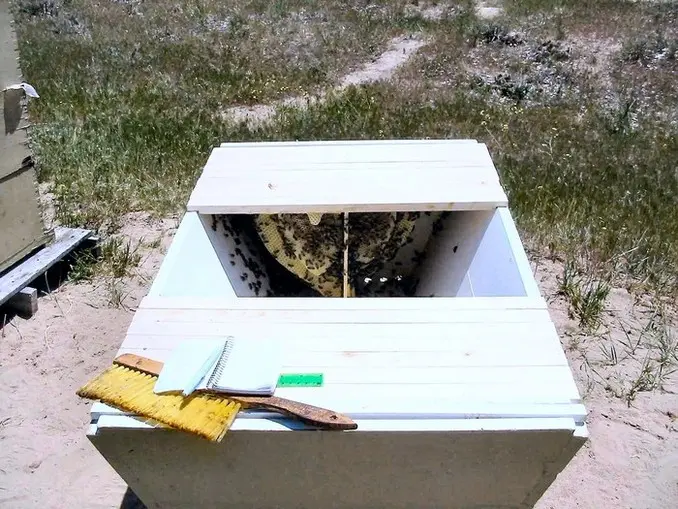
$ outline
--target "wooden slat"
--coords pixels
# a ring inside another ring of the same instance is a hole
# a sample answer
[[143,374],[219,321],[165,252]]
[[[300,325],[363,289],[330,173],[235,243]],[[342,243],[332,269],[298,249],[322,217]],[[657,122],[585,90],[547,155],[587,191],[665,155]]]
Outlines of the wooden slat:
[[492,159],[485,144],[473,143],[457,143],[451,140],[444,140],[436,143],[426,140],[416,143],[404,143],[398,140],[387,143],[365,143],[341,142],[337,143],[317,142],[313,144],[303,144],[295,142],[244,144],[239,143],[225,144],[213,149],[209,160],[220,165],[238,163],[257,171],[263,167],[280,165],[284,167],[298,163],[304,164],[309,163],[329,164],[338,163],[349,165],[353,163],[378,163],[383,162],[410,163],[445,162],[450,170],[468,165],[473,166],[493,166]]
[[496,169],[489,157],[467,157],[457,163],[440,157],[436,159],[422,155],[423,160],[410,156],[411,161],[403,161],[392,158],[386,160],[364,161],[352,159],[348,161],[336,160],[315,160],[301,157],[297,158],[267,159],[254,166],[249,154],[235,155],[219,152],[217,148],[203,169],[203,176],[232,179],[265,175],[270,179],[283,172],[287,172],[308,178],[310,171],[336,178],[332,175],[336,173],[350,179],[361,178],[352,172],[371,173],[384,177],[392,174],[408,176],[426,174],[430,172],[443,172],[458,180],[471,183],[481,180],[498,181]]
[[379,147],[394,146],[424,146],[443,145],[448,146],[453,143],[456,144],[478,144],[477,140],[471,139],[372,139],[368,140],[320,140],[298,141],[280,141],[258,142],[222,142],[219,147],[243,148],[254,147],[274,148],[285,147],[314,147],[318,146],[329,147],[348,147],[375,146]]
[[93,233],[89,230],[57,227],[55,231],[55,241],[13,269],[4,274],[0,279],[0,304],[4,303],[37,277],[46,271],[70,252]]
[[[422,432],[445,431],[465,431],[534,430],[565,429],[577,426],[577,431],[585,425],[576,425],[577,419],[586,418],[583,406],[578,404],[564,405],[522,405],[512,407],[517,410],[524,410],[524,414],[517,415],[512,412],[509,416],[498,418],[496,413],[489,409],[495,406],[485,404],[470,408],[468,412],[444,419],[379,419],[351,416],[359,425],[358,432],[389,431],[417,431]],[[245,410],[240,412],[229,431],[291,431],[304,428],[303,424],[295,425],[289,420],[281,419],[278,415]],[[134,418],[128,413],[100,403],[94,403],[91,413],[99,428],[116,428],[120,429],[139,428],[150,429],[154,425]],[[274,418],[278,421],[268,421]]]
[[395,298],[385,297],[363,298],[300,298],[278,297],[257,298],[253,297],[231,298],[193,297],[189,298],[179,297],[159,297],[151,296],[143,298],[139,305],[139,309],[221,310],[225,309],[240,310],[394,310],[404,311],[417,310],[455,312],[463,310],[523,310],[548,309],[545,300],[540,297],[476,297],[470,298],[448,297],[409,297]]
[[270,324],[277,323],[324,323],[328,324],[345,323],[384,323],[387,335],[389,329],[405,323],[437,324],[454,323],[551,323],[548,311],[544,309],[512,310],[461,310],[453,312],[436,310],[432,311],[418,309],[405,311],[361,309],[353,310],[321,310],[315,311],[287,309],[283,310],[255,310],[239,309],[203,310],[161,309],[155,310],[139,309],[134,318],[134,322],[159,323],[164,322],[168,323],[175,322],[204,323],[255,322],[263,320]]
[[[386,178],[373,174],[364,175],[355,181],[334,177],[325,180],[316,174],[308,178],[299,178],[292,174],[281,172],[279,178],[258,180],[254,178],[233,183],[228,179],[205,177],[200,178],[189,200],[188,210],[203,213],[302,213],[310,211],[330,213],[351,212],[413,211],[432,210],[467,210],[490,209],[507,205],[508,201],[501,187],[495,183],[461,184],[459,180],[448,176],[436,175],[423,179],[419,176],[409,175],[406,182],[390,177]],[[417,186],[410,185],[413,178],[417,180]]]
[[470,324],[466,323],[427,324],[413,323],[391,326],[375,323],[342,323],[329,326],[323,323],[278,323],[273,330],[268,322],[247,323],[233,322],[169,322],[140,320],[132,319],[124,345],[174,348],[181,338],[202,337],[222,337],[229,335],[251,341],[279,340],[296,348],[318,351],[358,350],[365,351],[422,351],[426,349],[443,349],[453,344],[465,344],[470,346],[489,341],[500,341],[511,344],[518,350],[526,343],[560,344],[553,324],[548,322],[536,323],[527,322]]
[[[287,356],[291,361],[282,367],[286,372],[296,368],[295,362],[306,362],[308,352],[317,352],[328,354],[318,358],[333,358],[337,365],[322,367],[325,385],[387,385],[394,384],[439,385],[443,386],[451,384],[470,385],[504,384],[524,386],[557,384],[572,389],[572,398],[579,398],[567,362],[558,355],[548,355],[544,360],[558,361],[551,365],[527,365],[532,359],[534,363],[534,356],[518,360],[517,365],[510,366],[494,365],[490,367],[462,364],[475,361],[477,353],[471,350],[456,356],[447,356],[451,366],[402,366],[397,369],[387,366],[379,365],[364,369],[354,366],[352,359],[367,353],[375,354],[398,353],[393,350],[385,350],[378,352],[359,350],[343,352],[333,351],[326,344],[324,349],[303,350],[296,345],[286,345],[290,350]],[[140,336],[130,336],[123,346],[126,349],[133,349],[149,351],[155,346],[166,348],[170,351],[186,338],[175,337],[169,342],[148,343],[148,337]],[[305,366],[304,372],[312,372],[320,366]],[[413,351],[419,355],[425,352],[410,349],[401,350],[401,354]],[[301,361],[294,361],[296,354]],[[429,356],[420,355],[424,360]]]
[[[228,144],[214,149],[188,202],[188,210],[204,213],[243,213],[373,211],[400,210],[457,210],[490,209],[507,204],[507,198],[502,188],[490,154],[484,144],[461,142],[400,143],[396,140],[390,143],[362,144],[351,142],[328,144],[296,144],[292,142],[280,144]],[[409,185],[415,178],[417,186]]]
[[406,162],[394,160],[390,161],[377,161],[373,162],[313,161],[306,160],[294,161],[279,161],[271,160],[261,164],[254,169],[247,166],[250,162],[244,156],[242,161],[225,157],[216,160],[210,159],[203,169],[202,176],[214,178],[225,178],[230,180],[250,178],[274,178],[284,172],[299,178],[308,178],[312,172],[335,179],[341,176],[348,179],[357,179],[366,173],[373,173],[377,176],[385,178],[391,175],[409,177],[417,175],[429,175],[435,172],[442,172],[461,182],[472,183],[486,180],[490,182],[498,181],[498,176],[495,168],[490,161],[470,160],[451,168],[451,163],[442,159]]
[[[454,411],[457,404],[473,403],[518,404],[570,404],[579,402],[579,393],[568,383],[555,382],[539,383],[446,384],[332,385],[310,388],[276,388],[276,395],[309,404],[331,408],[337,411],[347,413],[393,414],[424,415],[443,415]],[[371,369],[376,366],[400,368],[401,363],[417,362],[418,355],[414,353],[407,356],[415,360],[406,360],[405,354],[379,355],[383,363],[375,364],[376,354],[364,354],[373,356],[361,367]],[[284,369],[298,369],[307,368],[306,364],[313,364],[313,369],[322,370],[325,365],[336,361],[328,354],[325,361],[316,353],[307,362],[301,361],[293,365],[286,361]],[[125,348],[119,353],[134,353],[151,357],[155,352]],[[450,355],[445,359],[438,355],[438,361],[433,362],[450,362]],[[423,362],[431,362],[429,355]]]
[[[444,367],[454,368],[459,366],[476,367],[564,366],[568,363],[562,351],[555,345],[541,346],[535,341],[528,342],[518,349],[513,345],[495,341],[471,346],[460,344],[453,345],[444,350],[423,347],[418,351],[375,351],[345,350],[325,351],[294,349],[285,349],[283,354],[283,364],[288,368],[303,368],[311,371],[328,367],[349,367],[354,369],[388,367],[395,369],[411,367],[413,368]],[[153,344],[149,348],[137,347],[129,347],[123,342],[123,350],[164,362],[172,348]],[[138,353],[145,350],[148,354]],[[162,358],[152,357],[159,354]]]

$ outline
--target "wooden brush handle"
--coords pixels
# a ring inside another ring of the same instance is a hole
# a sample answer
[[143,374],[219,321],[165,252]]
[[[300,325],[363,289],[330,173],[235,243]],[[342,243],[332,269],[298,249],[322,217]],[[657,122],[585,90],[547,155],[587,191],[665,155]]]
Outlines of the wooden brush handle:
[[[343,430],[350,430],[357,429],[357,424],[347,416],[322,408],[274,396],[244,396],[206,390],[201,392],[220,395],[232,400],[239,402],[247,407],[271,410],[279,412],[312,425],[328,429]],[[114,363],[134,369],[151,375],[159,376],[164,363],[133,354],[123,354],[114,359]]]
[[342,430],[348,430],[357,429],[357,424],[346,416],[326,409],[287,399],[273,396],[258,397],[254,396],[226,395],[229,399],[240,402],[248,407],[252,407],[271,410],[293,417],[312,425],[324,428]]

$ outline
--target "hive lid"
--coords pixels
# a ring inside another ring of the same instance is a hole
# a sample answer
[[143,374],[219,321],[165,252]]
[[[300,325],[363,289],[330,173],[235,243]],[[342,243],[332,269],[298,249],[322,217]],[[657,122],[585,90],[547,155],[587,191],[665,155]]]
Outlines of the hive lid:
[[187,210],[208,214],[242,213],[358,212],[494,209],[499,206],[506,206],[508,201],[486,146],[473,140],[381,140],[377,141],[341,141],[225,143],[213,150],[189,199]]

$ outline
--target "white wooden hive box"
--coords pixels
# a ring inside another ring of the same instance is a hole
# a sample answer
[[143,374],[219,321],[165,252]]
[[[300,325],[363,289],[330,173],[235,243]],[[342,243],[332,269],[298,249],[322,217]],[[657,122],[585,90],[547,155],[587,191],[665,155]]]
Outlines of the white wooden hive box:
[[[507,199],[487,148],[471,139],[321,142],[227,143],[213,150],[191,196],[186,213],[147,297],[140,304],[120,350],[163,361],[181,339],[231,334],[254,341],[275,337],[284,346],[286,371],[324,373],[323,387],[278,388],[275,394],[351,415],[360,428],[350,432],[313,431],[276,415],[252,411],[242,412],[224,441],[217,445],[180,433],[154,427],[101,404],[94,404],[89,438],[144,501],[162,507],[320,507],[531,507],[587,439],[586,413],[550,316],[538,289],[508,207]],[[366,285],[355,298],[318,297],[292,282],[243,225],[252,214],[421,211],[421,223],[410,244],[376,276],[387,283]],[[410,282],[396,293],[384,290],[396,275]]]

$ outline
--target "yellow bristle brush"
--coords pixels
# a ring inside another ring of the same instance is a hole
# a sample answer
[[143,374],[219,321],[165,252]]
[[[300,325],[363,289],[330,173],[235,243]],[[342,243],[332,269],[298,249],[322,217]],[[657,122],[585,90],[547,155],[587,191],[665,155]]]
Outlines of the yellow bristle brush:
[[155,394],[152,390],[158,377],[120,364],[113,365],[77,391],[78,396],[89,399],[98,400],[122,410],[155,420],[174,428],[196,434],[212,441],[220,442],[241,408],[240,403],[222,397],[205,394],[194,393],[186,397],[179,393]]
[[155,394],[153,388],[163,367],[163,363],[132,354],[123,354],[115,359],[112,366],[90,381],[77,391],[77,395],[83,398],[97,400],[131,413],[148,418],[176,429],[186,431],[216,442],[220,442],[230,427],[242,407],[273,410],[298,419],[312,425],[327,429],[344,430],[357,429],[357,424],[348,417],[329,410],[273,396],[239,396],[218,394],[202,390],[196,391],[188,396],[184,396],[180,393]]

